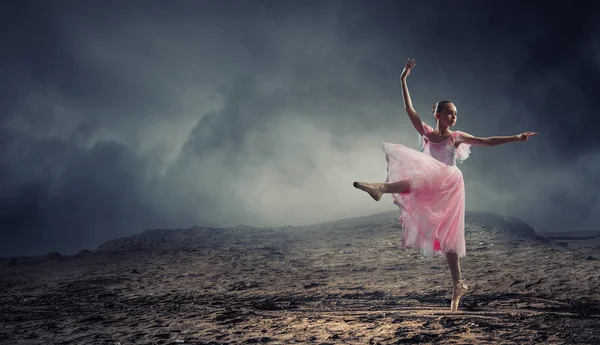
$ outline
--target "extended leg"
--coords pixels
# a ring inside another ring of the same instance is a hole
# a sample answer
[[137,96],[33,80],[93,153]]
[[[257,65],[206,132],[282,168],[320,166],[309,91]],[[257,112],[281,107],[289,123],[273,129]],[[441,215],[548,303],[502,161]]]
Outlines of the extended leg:
[[410,181],[407,179],[399,181],[390,183],[377,183],[355,182],[353,184],[354,187],[362,190],[370,194],[373,199],[379,201],[384,193],[396,193],[401,194],[410,192]]
[[466,293],[468,289],[467,285],[464,284],[462,280],[460,267],[459,258],[457,253],[446,253],[446,257],[448,262],[451,273],[453,284],[453,292],[451,304],[451,311],[457,311],[460,300],[462,296]]

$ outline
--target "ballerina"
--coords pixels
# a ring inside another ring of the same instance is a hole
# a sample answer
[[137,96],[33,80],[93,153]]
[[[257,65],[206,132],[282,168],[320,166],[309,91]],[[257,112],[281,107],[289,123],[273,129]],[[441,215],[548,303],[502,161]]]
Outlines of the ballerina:
[[418,114],[413,107],[408,89],[407,78],[416,64],[414,59],[408,59],[401,75],[401,82],[405,109],[412,124],[420,136],[420,152],[402,145],[383,142],[382,146],[387,162],[387,178],[385,183],[353,182],[354,187],[367,192],[374,200],[379,201],[385,193],[391,194],[395,205],[399,206],[404,246],[419,249],[424,256],[436,255],[444,253],[450,268],[453,285],[453,292],[451,302],[451,311],[457,311],[461,297],[467,292],[468,287],[462,280],[459,258],[466,255],[464,231],[465,203],[465,190],[462,172],[456,165],[457,161],[461,163],[470,156],[470,146],[494,146],[514,142],[525,142],[537,132],[526,132],[512,136],[494,136],[485,138],[477,137],[461,131],[451,131],[450,127],[455,125],[457,120],[457,108],[451,101],[441,101],[435,104],[432,109],[437,124],[435,129],[422,122]]

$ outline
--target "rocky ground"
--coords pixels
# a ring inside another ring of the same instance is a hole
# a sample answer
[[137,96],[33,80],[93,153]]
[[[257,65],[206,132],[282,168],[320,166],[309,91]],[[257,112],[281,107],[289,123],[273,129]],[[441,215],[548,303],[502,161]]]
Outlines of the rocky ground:
[[462,300],[459,312],[450,313],[451,280],[443,257],[422,258],[416,250],[402,248],[396,212],[311,226],[268,229],[243,227],[226,229],[198,228],[183,230],[149,230],[132,237],[111,241],[92,252],[84,251],[72,256],[63,256],[57,253],[35,258],[6,258],[0,261],[0,344],[280,344],[298,343],[323,344],[600,344],[600,271],[600,250],[583,246],[566,238],[550,240],[539,237],[528,226],[517,219],[478,213],[467,213],[467,257],[462,260],[463,275],[471,290]]

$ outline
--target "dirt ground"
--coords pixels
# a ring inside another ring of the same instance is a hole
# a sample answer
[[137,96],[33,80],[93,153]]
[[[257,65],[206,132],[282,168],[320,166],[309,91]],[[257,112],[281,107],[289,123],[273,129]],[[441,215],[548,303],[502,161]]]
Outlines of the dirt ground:
[[113,240],[93,251],[70,256],[55,254],[33,258],[7,258],[0,261],[0,344],[11,344],[306,344],[600,344],[600,251],[567,239],[550,241],[537,236],[524,224],[515,219],[476,213],[467,214],[467,257],[461,261],[464,279],[471,289],[462,301],[458,312],[450,313],[451,281],[444,257],[422,258],[417,250],[401,248],[401,232],[395,212],[304,227],[211,229],[199,227],[185,230],[149,230],[129,238]]

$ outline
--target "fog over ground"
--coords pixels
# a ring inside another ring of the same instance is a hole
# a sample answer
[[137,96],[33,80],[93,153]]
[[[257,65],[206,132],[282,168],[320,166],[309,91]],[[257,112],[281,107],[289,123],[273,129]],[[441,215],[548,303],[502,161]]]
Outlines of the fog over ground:
[[435,125],[430,106],[440,100],[454,100],[459,112],[456,129],[479,136],[512,135],[527,131],[540,132],[528,142],[494,147],[473,147],[471,157],[460,167],[465,175],[468,210],[489,211],[521,217],[538,231],[600,230],[600,205],[596,191],[600,175],[598,85],[600,78],[600,27],[595,8],[547,4],[465,1],[456,7],[442,2],[352,1],[206,1],[11,2],[0,9],[1,37],[4,51],[0,59],[0,160],[0,255],[24,255],[54,252],[69,253],[150,228],[179,228],[200,225],[224,227],[242,224],[257,226],[302,225],[396,209],[388,195],[379,204],[352,187],[352,181],[384,181],[386,164],[380,144],[383,140],[417,148],[418,136],[403,110],[399,77],[408,56],[418,62],[408,81],[415,107],[425,122]]

